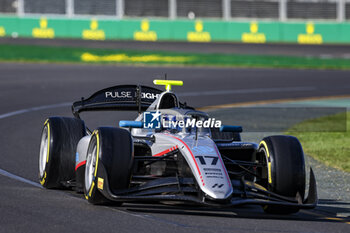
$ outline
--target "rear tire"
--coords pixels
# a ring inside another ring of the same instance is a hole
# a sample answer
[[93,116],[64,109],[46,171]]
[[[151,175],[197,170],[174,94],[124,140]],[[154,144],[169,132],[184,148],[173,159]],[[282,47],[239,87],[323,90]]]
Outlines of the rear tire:
[[[305,167],[304,154],[300,143],[297,138],[290,136],[269,136],[262,140],[259,147],[259,154],[263,156],[257,159],[267,163],[266,171],[262,171],[262,176],[263,178],[265,173],[265,179],[260,180],[258,183],[263,186],[268,190],[287,197],[296,198],[303,200],[305,193]],[[263,207],[265,212],[275,214],[289,214],[298,212],[300,208],[294,207],[267,205]]]
[[[126,130],[118,128],[105,127],[101,127],[93,132],[88,149],[85,172],[84,192],[87,200],[93,204],[102,204],[110,201],[102,194],[103,191],[110,190],[113,194],[119,190],[128,188],[130,183],[133,160],[133,144],[131,134]],[[107,176],[108,184],[103,177],[99,177],[99,169],[104,169]]]
[[85,123],[79,119],[63,117],[51,117],[45,121],[42,133],[39,158],[39,179],[42,186],[46,188],[64,188],[63,182],[75,179],[75,170],[76,146],[81,138],[86,135]]

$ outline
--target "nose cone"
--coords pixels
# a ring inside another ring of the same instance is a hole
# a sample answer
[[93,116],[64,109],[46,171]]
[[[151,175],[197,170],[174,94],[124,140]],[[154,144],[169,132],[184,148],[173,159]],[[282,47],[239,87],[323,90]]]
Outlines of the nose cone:
[[198,168],[200,171],[200,175],[197,180],[200,187],[205,194],[214,199],[226,199],[230,197],[233,191],[231,181],[218,149],[216,148],[216,144],[209,138],[204,138],[198,141],[190,148],[197,162]]
[[227,185],[229,184],[225,182],[225,183],[218,184],[216,183],[212,185],[206,187],[202,187],[202,191],[210,197],[214,199],[224,200],[230,197],[232,193],[232,185]]

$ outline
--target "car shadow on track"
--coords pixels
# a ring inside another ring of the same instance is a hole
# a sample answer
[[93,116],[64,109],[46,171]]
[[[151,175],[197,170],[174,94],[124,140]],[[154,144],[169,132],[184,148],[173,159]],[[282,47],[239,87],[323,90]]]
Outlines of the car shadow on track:
[[[153,203],[123,203],[121,207],[120,204],[112,202],[103,204],[102,206],[130,213],[141,214],[171,215],[194,216],[228,218],[256,219],[277,220],[309,221],[324,222],[343,222],[350,223],[350,202],[342,201],[331,199],[320,199],[316,209],[310,210],[302,210],[295,214],[287,215],[266,214],[260,206],[249,205],[232,208],[217,208],[188,205],[181,203],[161,203],[157,202]],[[81,195],[72,191],[66,193],[77,198],[81,198],[83,199]]]
[[[174,215],[218,217],[225,218],[237,218],[258,219],[281,220],[309,221],[328,222],[346,222],[350,221],[350,217],[337,217],[337,213],[350,213],[350,203],[345,203],[349,208],[343,207],[343,202],[338,202],[335,200],[319,200],[322,205],[314,210],[302,210],[298,213],[289,215],[277,215],[264,213],[260,206],[243,206],[235,208],[212,208],[192,206],[161,204],[135,204],[125,203],[120,207],[114,207],[121,210],[134,213],[149,214]],[[330,204],[326,207],[323,205],[326,203]],[[336,206],[338,205],[342,205],[342,207]]]
[[344,201],[335,200],[331,199],[320,199],[319,202],[318,206],[316,210],[317,211],[331,217],[339,217],[343,218],[348,221],[350,221],[350,202]]

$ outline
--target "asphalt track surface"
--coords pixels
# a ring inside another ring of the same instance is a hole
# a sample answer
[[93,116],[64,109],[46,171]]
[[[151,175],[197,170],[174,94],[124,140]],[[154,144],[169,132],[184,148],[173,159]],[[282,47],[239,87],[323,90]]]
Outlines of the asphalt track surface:
[[[350,232],[349,220],[340,219],[321,209],[302,211],[298,214],[289,216],[268,215],[263,213],[260,207],[244,207],[218,210],[156,204],[126,204],[121,207],[111,206],[95,206],[88,204],[83,197],[72,192],[41,189],[38,184],[38,163],[39,141],[43,123],[46,118],[54,115],[71,116],[69,104],[83,96],[87,97],[95,91],[112,85],[141,83],[150,86],[153,79],[167,72],[169,79],[180,79],[184,81],[184,87],[173,88],[183,100],[196,107],[254,101],[293,98],[339,95],[346,95],[350,93],[350,71],[247,69],[185,68],[153,67],[37,64],[1,63],[0,68],[0,147],[0,232],[174,232],[345,232]],[[91,117],[92,124],[99,124],[99,117]],[[117,119],[107,115],[108,120],[117,124]],[[131,113],[120,114],[119,118],[127,116]],[[337,208],[336,200],[334,202],[333,211]],[[333,200],[320,200],[325,203]]]

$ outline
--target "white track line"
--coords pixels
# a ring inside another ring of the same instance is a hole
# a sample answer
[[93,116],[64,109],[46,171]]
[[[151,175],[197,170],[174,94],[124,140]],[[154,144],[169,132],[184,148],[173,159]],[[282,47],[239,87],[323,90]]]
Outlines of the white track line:
[[[66,103],[61,103],[57,104],[40,106],[36,107],[29,108],[11,112],[3,114],[0,114],[0,119],[3,119],[31,112],[36,111],[44,110],[47,109],[51,109],[55,108],[71,106],[72,103],[64,102]],[[2,169],[0,169],[0,175],[2,175],[15,180],[40,188],[42,188],[42,186],[40,184],[24,178],[13,174],[6,171]]]
[[276,88],[257,88],[249,89],[229,90],[209,91],[189,92],[178,93],[177,95],[180,96],[186,96],[186,97],[190,96],[217,95],[239,94],[263,93],[280,92],[304,91],[312,91],[316,89],[316,87],[308,86],[302,86],[300,87],[296,87]]
[[21,182],[26,183],[39,188],[43,188],[42,187],[39,183],[34,182],[19,176],[13,174],[6,171],[2,169],[0,169],[0,175],[2,175],[12,179],[14,179]]
[[64,103],[55,104],[51,105],[47,105],[35,107],[24,109],[19,110],[3,114],[0,114],[0,119],[2,119],[14,116],[19,115],[26,113],[48,109],[52,109],[55,108],[71,106],[73,104],[71,103],[66,102]]

